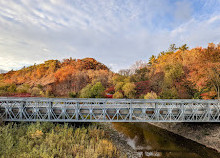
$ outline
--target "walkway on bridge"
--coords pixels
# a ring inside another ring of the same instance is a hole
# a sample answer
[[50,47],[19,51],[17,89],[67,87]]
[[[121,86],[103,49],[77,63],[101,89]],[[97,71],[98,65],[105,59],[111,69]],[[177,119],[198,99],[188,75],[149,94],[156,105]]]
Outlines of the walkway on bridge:
[[91,98],[85,99],[79,99],[71,98],[73,99],[55,98],[10,98],[0,97],[0,119],[4,121],[21,121],[34,122],[39,121],[62,122],[220,122],[220,100],[183,100],[177,99],[173,100],[163,99],[165,100],[158,99],[154,100],[136,99],[95,99]]

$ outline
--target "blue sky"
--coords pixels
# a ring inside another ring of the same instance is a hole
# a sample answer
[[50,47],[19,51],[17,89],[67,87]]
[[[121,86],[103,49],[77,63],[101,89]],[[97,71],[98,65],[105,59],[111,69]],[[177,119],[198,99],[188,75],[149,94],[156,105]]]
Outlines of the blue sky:
[[36,63],[40,63],[46,60],[52,59],[77,58],[92,57],[112,68],[115,71],[129,67],[138,60],[147,60],[152,55],[156,55],[163,50],[167,50],[170,44],[174,43],[179,46],[186,43],[191,48],[198,46],[206,47],[209,42],[220,43],[220,1],[210,0],[186,0],[182,1],[168,0],[74,0],[37,0],[0,0],[0,68],[5,70],[16,69]]

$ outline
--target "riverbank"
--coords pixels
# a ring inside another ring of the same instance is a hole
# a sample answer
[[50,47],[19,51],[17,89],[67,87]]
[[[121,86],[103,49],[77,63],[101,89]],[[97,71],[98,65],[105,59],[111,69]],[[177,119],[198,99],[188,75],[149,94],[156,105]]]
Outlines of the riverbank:
[[220,151],[220,124],[216,123],[162,123],[156,122],[158,123],[149,123],[156,126],[174,133],[184,137],[188,139],[190,139],[201,144],[206,145],[204,146],[217,150],[219,153]]
[[139,155],[141,154],[137,152],[129,145],[128,146],[127,140],[128,138],[124,135],[119,132],[114,128],[112,123],[98,123],[103,129],[110,137],[111,140],[114,145],[119,150],[129,158],[141,158],[142,156],[143,155]]
[[0,157],[31,157],[35,158],[40,157],[74,157],[78,158],[83,157],[87,158],[91,157],[92,158],[105,157],[114,158],[118,157],[123,158],[128,157],[118,149],[112,142],[109,136],[109,132],[104,130],[101,126],[95,124],[73,123],[67,124],[43,122],[45,123],[36,122],[38,123],[3,123],[0,127]]

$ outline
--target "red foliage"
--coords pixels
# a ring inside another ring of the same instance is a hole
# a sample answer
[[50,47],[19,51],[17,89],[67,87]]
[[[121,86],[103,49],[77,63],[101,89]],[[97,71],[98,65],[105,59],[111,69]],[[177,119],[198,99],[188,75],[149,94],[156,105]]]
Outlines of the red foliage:
[[149,92],[151,92],[151,88],[149,84],[149,81],[139,81],[141,82],[137,82],[135,83],[136,87],[136,94],[138,97],[143,94],[144,95],[148,93]]
[[113,98],[113,94],[105,94],[105,98]]
[[30,94],[32,93],[12,93],[8,94],[4,94],[5,97],[34,97]]
[[115,91],[114,87],[111,87],[105,90],[105,97],[108,98],[113,98],[113,93],[114,95]]
[[115,92],[115,91],[114,87],[111,87],[107,89],[106,88],[105,93],[114,94]]

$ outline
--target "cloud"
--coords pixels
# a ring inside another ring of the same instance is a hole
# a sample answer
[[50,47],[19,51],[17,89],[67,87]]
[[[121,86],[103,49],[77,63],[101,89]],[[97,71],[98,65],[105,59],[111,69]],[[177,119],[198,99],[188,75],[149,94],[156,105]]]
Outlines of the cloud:
[[186,1],[177,1],[175,5],[176,5],[174,13],[175,20],[182,22],[184,22],[192,18],[192,15],[193,9],[191,5],[193,5],[190,2]]
[[116,71],[123,68],[127,68],[137,60],[147,60],[152,54],[156,55],[161,51],[166,50],[170,44],[175,43],[179,45],[186,43],[192,47],[199,46],[206,46],[208,42],[218,42],[220,21],[220,14],[218,8],[220,4],[214,1],[210,4],[205,1],[178,1],[174,3],[173,1],[158,1],[148,0],[135,1],[113,0],[109,1],[105,0],[86,0],[82,1],[78,0],[70,1],[53,0],[47,1],[28,1],[24,0],[18,1],[9,0],[0,2],[0,68],[5,70],[16,69],[35,63],[39,63],[49,59],[61,59],[71,57],[76,58],[93,57],[107,65]]

